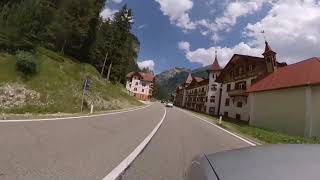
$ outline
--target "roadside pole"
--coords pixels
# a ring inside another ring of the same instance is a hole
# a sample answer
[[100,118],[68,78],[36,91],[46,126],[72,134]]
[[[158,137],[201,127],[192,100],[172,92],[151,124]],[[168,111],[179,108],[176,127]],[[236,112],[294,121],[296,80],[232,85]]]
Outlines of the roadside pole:
[[93,114],[93,107],[94,109],[93,103],[91,103],[91,107],[90,114]]
[[84,98],[86,91],[88,91],[90,87],[90,80],[88,75],[85,81],[84,80],[83,88],[82,97],[81,108],[81,112],[83,112],[83,108]]
[[81,112],[83,112],[83,105],[84,101],[85,89],[87,81],[86,79],[83,87],[82,97],[81,108]]

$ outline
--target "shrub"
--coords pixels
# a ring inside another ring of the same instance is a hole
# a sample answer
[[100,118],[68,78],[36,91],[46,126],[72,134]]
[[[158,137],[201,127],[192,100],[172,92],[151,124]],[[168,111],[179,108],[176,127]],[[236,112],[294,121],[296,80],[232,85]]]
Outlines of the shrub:
[[29,52],[22,51],[18,51],[16,55],[16,67],[18,71],[23,73],[25,76],[29,76],[34,75],[37,71],[37,64],[35,63],[33,54],[32,54]]

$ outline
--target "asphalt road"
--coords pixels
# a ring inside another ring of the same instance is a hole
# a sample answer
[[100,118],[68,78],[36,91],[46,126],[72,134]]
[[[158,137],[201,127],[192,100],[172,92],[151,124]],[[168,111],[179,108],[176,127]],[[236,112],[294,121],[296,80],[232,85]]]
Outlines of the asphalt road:
[[250,146],[249,144],[221,130],[214,126],[200,120],[175,108],[167,108],[167,116],[162,126],[154,137],[144,151],[133,163],[122,176],[122,180],[180,180],[185,179],[186,172],[190,164],[195,157],[204,153],[209,154],[217,152]]
[[98,117],[52,121],[20,122],[12,122],[8,123],[0,121],[0,180],[96,180],[100,180],[104,177],[126,157],[130,154],[153,129],[159,122],[163,116],[164,112],[164,108],[159,104],[155,104],[150,107],[135,111]]
[[[165,111],[163,105],[156,103],[149,107],[134,111],[97,117],[51,121],[19,122],[0,122],[0,180],[89,180],[102,179],[135,149],[162,119]],[[149,144],[122,176],[123,179],[155,180],[166,179],[183,179],[187,168],[194,157],[203,153],[210,153],[248,146],[248,144],[219,129],[175,108],[167,108],[167,115],[162,125]]]

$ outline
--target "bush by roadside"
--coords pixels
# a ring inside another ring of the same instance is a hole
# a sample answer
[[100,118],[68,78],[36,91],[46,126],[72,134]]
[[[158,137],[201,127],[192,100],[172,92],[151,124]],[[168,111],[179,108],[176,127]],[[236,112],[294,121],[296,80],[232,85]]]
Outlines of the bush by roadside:
[[18,51],[16,55],[16,69],[20,72],[26,77],[36,74],[37,70],[37,64],[36,64],[34,55],[29,52],[23,51]]

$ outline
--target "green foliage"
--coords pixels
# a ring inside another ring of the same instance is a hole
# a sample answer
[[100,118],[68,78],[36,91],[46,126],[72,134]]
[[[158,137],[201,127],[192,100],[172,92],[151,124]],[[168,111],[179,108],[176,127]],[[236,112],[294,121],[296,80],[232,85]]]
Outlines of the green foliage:
[[164,100],[166,101],[170,99],[170,96],[168,92],[163,86],[156,82],[154,86],[153,97],[156,99],[160,100]]
[[[258,128],[234,121],[233,122],[223,121],[221,127],[225,128],[226,129],[243,135],[244,136],[254,140],[262,143],[273,144],[320,144],[320,139],[318,138],[306,138],[298,136],[286,135],[288,134],[281,133],[266,129]],[[204,115],[217,124],[218,120],[219,119],[210,116],[208,115]]]
[[16,55],[16,67],[18,71],[22,72],[24,76],[29,76],[34,75],[37,71],[37,64],[35,62],[34,57],[31,53],[23,51],[19,51]]
[[72,113],[79,112],[80,108],[82,91],[82,84],[87,75],[92,79],[90,90],[88,96],[94,97],[98,96],[110,103],[110,107],[100,108],[95,107],[95,110],[107,110],[132,107],[141,104],[132,97],[125,93],[123,86],[110,84],[106,84],[104,80],[100,78],[100,75],[94,67],[85,63],[76,62],[57,53],[43,48],[36,49],[34,58],[38,66],[38,73],[27,81],[22,81],[19,75],[15,69],[15,63],[16,57],[6,53],[0,53],[0,86],[7,83],[23,83],[27,89],[31,89],[40,93],[40,104],[28,104],[25,106],[12,108],[4,110],[0,108],[0,112],[17,113],[24,113],[28,112],[33,113],[54,113],[61,112]]
[[[131,10],[124,6],[120,11],[115,14],[113,20],[107,20],[99,19],[99,27],[97,31],[97,39],[94,44],[90,52],[91,63],[95,65],[100,72],[103,67],[104,61],[107,56],[106,67],[109,67],[112,63],[111,75],[110,80],[114,82],[118,82],[125,83],[125,77],[127,73],[131,71],[135,71],[139,70],[136,61],[138,55],[140,44],[138,40],[134,35],[130,33],[133,16]],[[104,71],[104,76],[107,76],[108,71]]]
[[[113,19],[107,20],[100,18],[100,13],[105,5],[105,0],[13,0],[5,0],[0,2],[1,7],[0,12],[0,51],[5,51],[11,53],[21,50],[30,51],[39,46],[45,47],[59,53],[93,65],[100,71],[102,67],[107,53],[106,69],[110,66],[111,71],[110,76],[110,81],[124,83],[126,74],[130,71],[135,71],[139,70],[136,61],[138,55],[140,43],[136,37],[130,32],[133,21],[133,12],[125,6],[115,14]],[[107,76],[107,70],[104,75]]]

